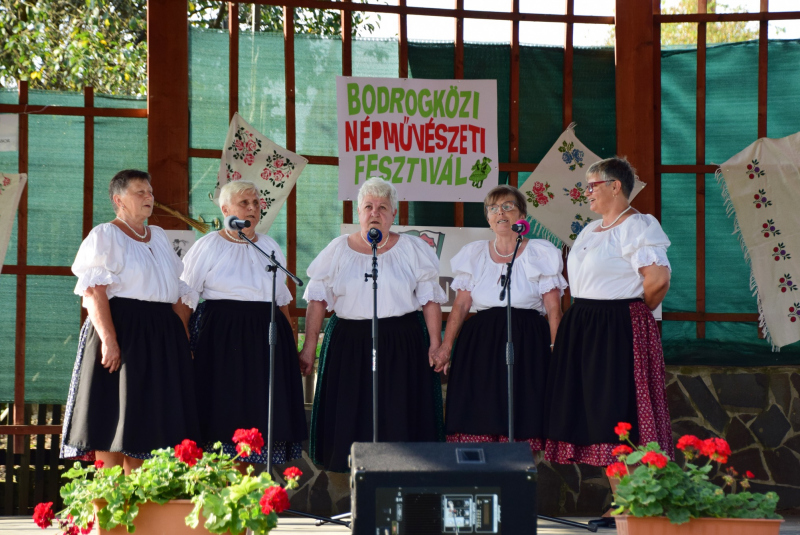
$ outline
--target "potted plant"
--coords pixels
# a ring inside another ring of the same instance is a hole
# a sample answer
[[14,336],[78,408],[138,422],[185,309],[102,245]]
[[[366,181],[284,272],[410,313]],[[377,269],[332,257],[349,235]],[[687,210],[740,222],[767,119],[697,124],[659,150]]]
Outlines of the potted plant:
[[718,438],[701,440],[691,435],[682,436],[675,447],[681,450],[686,461],[683,468],[663,453],[656,441],[643,446],[635,446],[629,439],[630,423],[620,422],[615,430],[621,441],[628,442],[617,447],[613,453],[620,460],[606,468],[609,478],[621,478],[613,496],[615,509],[617,531],[619,535],[658,534],[700,534],[710,532],[716,533],[758,535],[778,535],[782,519],[775,512],[779,497],[773,492],[762,494],[749,492],[750,480],[754,476],[748,471],[742,476],[732,467],[727,468],[723,476],[724,485],[720,487],[709,481],[709,475],[717,463],[726,464],[731,451],[726,441]]
[[[178,533],[183,529],[197,529],[202,532],[239,534],[249,528],[255,533],[267,533],[277,525],[277,514],[290,506],[285,489],[274,482],[268,473],[254,474],[252,465],[240,470],[237,461],[253,452],[260,453],[265,441],[256,428],[237,430],[233,438],[238,454],[234,457],[221,452],[221,443],[214,444],[212,451],[204,451],[188,438],[173,448],[154,450],[153,456],[128,475],[124,474],[121,465],[106,469],[101,460],[84,467],[79,461],[62,476],[70,480],[60,490],[65,506],[56,519],[51,502],[37,504],[33,520],[42,528],[50,527],[55,519],[67,535],[88,534],[96,522],[100,532],[149,534],[151,525],[160,533]],[[301,470],[290,466],[284,473],[287,488],[297,488]],[[164,515],[177,515],[177,525],[166,528]]]

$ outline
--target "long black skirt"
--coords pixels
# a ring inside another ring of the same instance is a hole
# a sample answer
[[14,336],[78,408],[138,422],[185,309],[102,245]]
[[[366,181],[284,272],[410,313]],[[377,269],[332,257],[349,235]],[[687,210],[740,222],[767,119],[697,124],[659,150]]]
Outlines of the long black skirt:
[[[371,320],[345,320],[334,315],[328,324],[321,354],[312,422],[311,458],[328,470],[342,472],[348,470],[347,459],[353,442],[369,442],[373,440],[372,387],[372,345]],[[441,385],[438,376],[429,365],[428,357],[429,341],[422,314],[416,312],[398,317],[379,319],[378,374],[378,439],[382,442],[430,442],[443,440]]]
[[[270,303],[232,300],[206,300],[198,309],[192,320],[193,342],[195,361],[195,385],[202,437],[207,445],[221,441],[227,453],[235,454],[232,438],[237,429],[258,428],[266,442],[268,427],[268,397],[270,348],[269,343]],[[308,436],[306,423],[301,376],[296,345],[290,323],[279,309],[276,314],[276,353],[274,361],[273,406],[273,464],[281,464],[301,455],[301,444]],[[260,455],[251,454],[246,461],[267,463],[265,447]]]
[[[482,310],[464,322],[453,352],[451,369],[447,387],[446,430],[448,435],[508,435],[508,369],[506,364],[507,312],[503,306]],[[512,331],[514,350],[514,408],[515,440],[542,439],[544,399],[549,363],[551,359],[549,326],[544,317],[534,310],[512,308]]]
[[548,385],[547,399],[550,403],[548,412],[547,437],[549,441],[568,443],[577,446],[587,446],[601,444],[620,444],[614,429],[618,422],[632,423],[631,438],[636,444],[638,437],[636,389],[634,379],[633,333],[630,306],[634,299],[606,301],[601,300],[575,299],[574,303],[566,312],[559,326]]
[[102,366],[101,341],[93,325],[87,320],[83,330],[68,400],[63,433],[62,458],[86,457],[95,451],[121,452],[137,458],[147,457],[152,450],[176,445],[186,438],[197,440],[200,436],[192,377],[192,363],[188,340],[182,323],[170,304],[115,297],[108,301],[121,355],[121,367],[113,374]]

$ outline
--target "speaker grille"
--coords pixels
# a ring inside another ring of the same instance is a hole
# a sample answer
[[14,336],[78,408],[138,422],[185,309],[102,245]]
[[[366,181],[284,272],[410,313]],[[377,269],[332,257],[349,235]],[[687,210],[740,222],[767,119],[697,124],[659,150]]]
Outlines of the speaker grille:
[[442,531],[442,514],[441,495],[437,494],[406,494],[403,499],[403,535],[441,535]]

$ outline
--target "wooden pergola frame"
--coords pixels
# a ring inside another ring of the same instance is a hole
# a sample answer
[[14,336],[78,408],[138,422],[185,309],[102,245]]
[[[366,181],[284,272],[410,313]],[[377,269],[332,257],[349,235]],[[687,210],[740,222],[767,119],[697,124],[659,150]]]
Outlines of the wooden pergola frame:
[[[510,173],[510,184],[518,185],[518,173],[534,171],[537,162],[519,162],[519,22],[554,22],[565,23],[563,97],[563,127],[572,122],[573,24],[616,24],[616,96],[617,152],[635,162],[643,181],[652,184],[638,195],[634,204],[640,211],[661,216],[661,175],[665,173],[687,173],[696,174],[697,280],[696,312],[664,313],[664,320],[697,322],[697,338],[704,338],[706,321],[756,322],[757,313],[706,313],[705,294],[705,174],[715,172],[717,166],[705,164],[706,24],[710,22],[758,21],[760,25],[758,80],[758,137],[767,136],[767,34],[769,21],[800,19],[800,11],[768,13],[768,0],[761,0],[759,13],[706,14],[707,0],[698,0],[697,14],[675,15],[660,14],[659,0],[616,0],[616,17],[574,15],[574,0],[563,0],[567,6],[563,15],[521,13],[519,0],[513,0],[510,13],[464,10],[464,0],[455,0],[453,9],[408,7],[405,0],[398,0],[398,5],[365,4],[324,0],[253,0],[241,3],[284,6],[286,148],[296,152],[295,101],[294,8],[335,9],[342,13],[342,75],[352,75],[352,11],[396,14],[399,18],[399,54],[398,77],[408,77],[407,16],[412,15],[451,17],[455,20],[454,78],[464,77],[464,18],[506,20],[512,24],[510,88],[509,161],[500,163],[500,170]],[[28,113],[85,117],[83,237],[93,228],[94,117],[148,118],[148,169],[153,176],[169,178],[158,185],[158,200],[166,206],[187,207],[189,198],[189,158],[220,158],[221,150],[190,146],[189,123],[189,64],[188,15],[186,3],[169,0],[148,1],[148,109],[95,108],[91,87],[84,92],[84,107],[29,106],[27,82],[20,83],[18,105],[0,105],[0,113],[20,113],[19,173],[28,173]],[[661,62],[660,25],[673,23],[693,23],[698,25],[696,151],[694,164],[666,165],[661,164]],[[28,193],[26,188],[19,204],[17,263],[4,265],[4,273],[17,275],[14,401],[13,425],[0,427],[2,434],[15,435],[15,451],[23,447],[23,435],[60,434],[60,425],[24,425],[27,275],[73,276],[68,266],[36,266],[27,264],[28,232]],[[230,72],[229,77],[229,117],[238,109],[238,3],[229,3]],[[292,191],[287,201],[287,259],[289,270],[296,271],[296,190]],[[169,229],[186,229],[182,222],[157,211],[152,222]],[[338,166],[338,157],[305,155],[311,164]],[[464,224],[464,203],[454,203],[454,226]],[[352,223],[352,202],[343,202],[342,222]],[[400,206],[400,224],[408,223],[408,203]],[[292,303],[291,312],[294,318],[305,314]],[[653,80],[649,86],[641,80]]]

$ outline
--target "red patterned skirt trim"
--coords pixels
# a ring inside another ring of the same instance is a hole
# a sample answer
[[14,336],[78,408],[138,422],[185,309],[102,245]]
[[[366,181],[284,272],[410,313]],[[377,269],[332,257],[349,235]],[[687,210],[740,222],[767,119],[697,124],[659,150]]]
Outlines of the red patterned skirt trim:
[[[504,435],[476,435],[460,433],[446,435],[446,442],[451,443],[471,443],[494,442],[508,442],[508,437]],[[533,453],[544,449],[544,443],[543,439],[533,438],[532,439],[516,440],[516,442],[528,442]]]
[[[666,397],[665,384],[665,368],[662,344],[656,322],[649,308],[640,300],[629,303],[632,324],[634,363],[634,378],[636,394],[639,437],[639,445],[645,445],[650,442],[657,442],[665,453],[674,460],[674,447],[672,439],[671,424]],[[611,444],[604,443],[581,446],[559,441],[547,440],[544,449],[545,460],[562,464],[581,463],[597,466],[608,466],[617,460],[610,452],[620,443]]]

